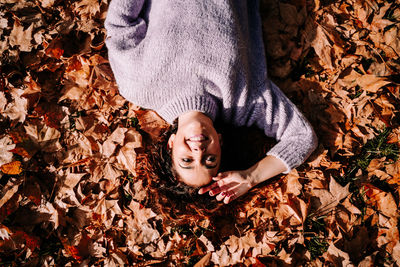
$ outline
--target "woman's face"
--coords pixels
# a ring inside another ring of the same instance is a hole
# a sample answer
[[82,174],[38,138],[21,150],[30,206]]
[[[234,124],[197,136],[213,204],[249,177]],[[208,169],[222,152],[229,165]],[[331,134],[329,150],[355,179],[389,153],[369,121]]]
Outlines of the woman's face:
[[205,185],[211,182],[213,176],[216,176],[220,165],[221,157],[221,152],[220,135],[216,132],[211,119],[202,113],[196,111],[192,111],[181,115],[178,119],[178,128],[177,133],[171,135],[168,141],[168,145],[172,151],[172,160],[173,166],[177,173],[181,181],[190,186],[197,187]]

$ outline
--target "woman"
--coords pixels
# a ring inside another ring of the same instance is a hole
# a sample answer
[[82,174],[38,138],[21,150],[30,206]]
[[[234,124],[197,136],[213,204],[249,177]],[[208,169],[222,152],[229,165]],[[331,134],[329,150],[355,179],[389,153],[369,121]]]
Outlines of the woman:
[[[317,143],[315,134],[307,121],[294,105],[267,77],[266,67],[260,17],[258,11],[258,1],[237,0],[233,1],[222,0],[195,1],[191,0],[113,0],[110,5],[105,25],[108,33],[107,45],[109,53],[109,58],[121,95],[137,105],[154,110],[169,123],[178,120],[177,132],[169,137],[168,146],[171,151],[173,168],[178,180],[192,187],[206,186],[198,190],[200,194],[207,193],[227,203],[244,194],[255,185],[281,173],[287,173],[305,160],[315,148]],[[218,173],[221,157],[221,137],[216,131],[213,124],[216,119],[238,126],[246,126],[257,125],[268,136],[275,138],[278,142],[263,159],[247,170]]]

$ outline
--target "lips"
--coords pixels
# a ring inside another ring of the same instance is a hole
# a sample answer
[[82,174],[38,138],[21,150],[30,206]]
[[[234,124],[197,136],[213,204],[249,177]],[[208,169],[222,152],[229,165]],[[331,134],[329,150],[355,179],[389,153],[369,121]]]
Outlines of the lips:
[[204,135],[200,134],[201,135],[196,135],[192,136],[186,140],[189,140],[187,141],[200,142],[208,140],[206,139],[208,138]]

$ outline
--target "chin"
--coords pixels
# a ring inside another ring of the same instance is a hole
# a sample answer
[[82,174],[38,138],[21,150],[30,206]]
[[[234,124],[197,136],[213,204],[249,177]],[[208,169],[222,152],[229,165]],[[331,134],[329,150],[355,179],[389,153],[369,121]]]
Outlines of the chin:
[[194,182],[190,181],[189,183],[183,182],[186,184],[190,186],[196,188],[198,188],[208,185],[212,180],[211,176],[209,179],[205,179],[200,181],[196,181]]

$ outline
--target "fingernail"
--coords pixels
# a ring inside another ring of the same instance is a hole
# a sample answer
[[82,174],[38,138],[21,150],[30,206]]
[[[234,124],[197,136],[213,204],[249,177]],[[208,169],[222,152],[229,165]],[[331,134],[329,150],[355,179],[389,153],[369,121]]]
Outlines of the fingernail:
[[226,195],[226,192],[222,192],[221,195],[224,196]]
[[212,191],[210,191],[209,194],[211,196],[213,196],[214,195]]

